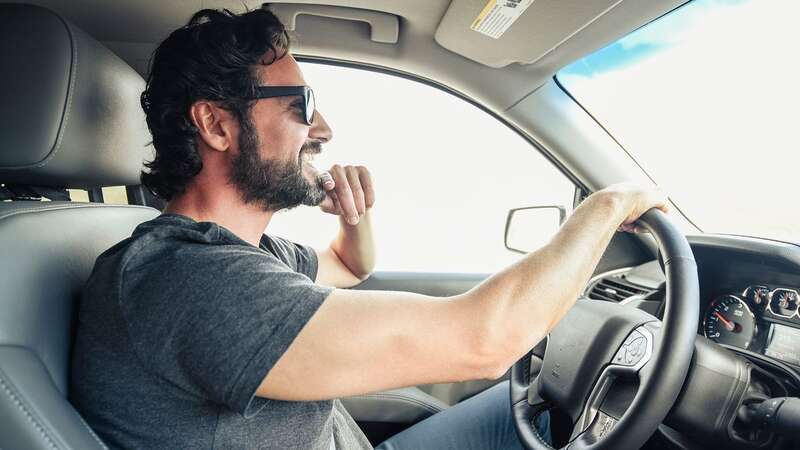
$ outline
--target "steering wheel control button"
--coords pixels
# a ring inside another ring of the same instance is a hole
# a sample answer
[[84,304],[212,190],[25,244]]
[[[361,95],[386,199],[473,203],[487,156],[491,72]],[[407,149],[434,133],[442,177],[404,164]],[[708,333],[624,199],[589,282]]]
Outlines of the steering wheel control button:
[[626,347],[622,346],[618,351],[613,360],[614,363],[619,364],[625,364]]
[[634,365],[640,361],[644,355],[646,351],[647,343],[646,338],[642,336],[642,337],[635,339],[632,343],[628,345],[627,349],[626,358],[626,362]]
[[623,346],[628,346],[633,342],[639,339],[642,339],[646,337],[643,334],[637,330],[633,330],[625,340],[623,344]]
[[634,330],[625,340],[613,359],[613,363],[625,366],[635,366],[640,362],[647,353],[648,347],[648,338],[643,334],[637,330]]

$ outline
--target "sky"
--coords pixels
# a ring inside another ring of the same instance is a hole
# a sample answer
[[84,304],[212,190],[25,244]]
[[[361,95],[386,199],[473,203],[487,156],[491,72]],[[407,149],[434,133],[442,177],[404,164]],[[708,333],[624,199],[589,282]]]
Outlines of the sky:
[[795,131],[798,125],[796,106],[800,104],[800,63],[798,59],[800,0],[695,0],[613,44],[565,68],[557,75],[559,80],[635,158],[686,214],[704,231],[760,236],[793,241],[800,241],[800,209],[795,204],[797,171],[800,166],[800,139]]

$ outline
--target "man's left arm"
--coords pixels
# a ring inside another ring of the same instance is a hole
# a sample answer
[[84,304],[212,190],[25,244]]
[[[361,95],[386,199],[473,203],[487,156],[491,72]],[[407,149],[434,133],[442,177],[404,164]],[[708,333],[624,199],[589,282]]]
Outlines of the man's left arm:
[[339,216],[340,230],[336,237],[327,249],[317,251],[319,262],[317,276],[315,282],[319,284],[343,288],[357,285],[369,276],[375,266],[375,252],[371,221],[371,209],[375,200],[374,189],[369,171],[364,166],[344,166],[334,165],[328,172],[328,177],[323,179],[323,186],[327,193],[327,197],[320,206],[323,211]]

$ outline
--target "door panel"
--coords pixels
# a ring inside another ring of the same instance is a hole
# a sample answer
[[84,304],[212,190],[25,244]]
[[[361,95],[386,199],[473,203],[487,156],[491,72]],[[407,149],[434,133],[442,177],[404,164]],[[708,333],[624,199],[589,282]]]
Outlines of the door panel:
[[464,293],[488,277],[490,274],[470,274],[397,272],[375,272],[366,280],[352,289],[367,290],[380,290],[403,291],[439,297],[449,296]]
[[[407,272],[375,272],[366,280],[352,289],[367,290],[380,290],[403,291],[438,297],[452,296],[466,292],[487,278],[489,274],[424,273]],[[423,385],[413,388],[413,396],[408,396],[408,402],[416,401],[419,396],[433,396],[432,402],[441,402],[448,407],[470,397],[507,378],[507,374],[496,380],[479,380],[455,383],[448,383]],[[351,411],[370,411],[374,409],[367,406],[359,396],[348,399],[344,403],[351,406]],[[429,416],[432,412],[427,405],[420,405],[419,410],[416,414],[403,413],[402,418],[412,417],[419,419]],[[362,419],[366,420],[371,419],[366,417],[356,417],[356,420]],[[374,404],[375,398],[368,399]]]

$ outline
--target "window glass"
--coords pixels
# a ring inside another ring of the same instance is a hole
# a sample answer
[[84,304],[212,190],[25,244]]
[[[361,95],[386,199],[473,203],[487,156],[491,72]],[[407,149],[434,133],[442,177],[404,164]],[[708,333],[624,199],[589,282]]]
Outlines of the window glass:
[[800,60],[796,56],[800,39],[800,0],[695,0],[608,46],[570,65],[557,74],[558,80],[623,146],[668,193],[685,214],[704,231],[758,236],[795,241],[800,231],[800,209],[795,207],[797,169],[800,165],[800,136],[797,132],[797,106],[800,102]]
[[[372,212],[378,258],[376,270],[389,271],[464,272],[487,273],[496,271],[518,259],[520,255],[506,250],[503,241],[506,216],[509,209],[524,206],[557,204],[571,207],[575,186],[525,140],[493,117],[460,99],[420,83],[379,73],[315,64],[301,64],[306,80],[314,89],[319,109],[333,129],[334,138],[313,161],[316,167],[326,169],[335,164],[356,164],[366,166],[372,174],[376,190],[376,203]],[[321,248],[326,248],[338,230],[338,220],[316,208],[300,207],[293,210],[276,214],[268,228],[268,232]]]
[[88,192],[84,190],[78,189],[67,189],[71,201],[76,202],[89,202]]

